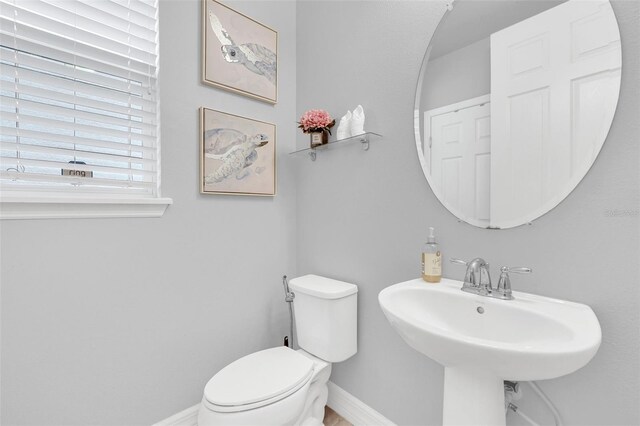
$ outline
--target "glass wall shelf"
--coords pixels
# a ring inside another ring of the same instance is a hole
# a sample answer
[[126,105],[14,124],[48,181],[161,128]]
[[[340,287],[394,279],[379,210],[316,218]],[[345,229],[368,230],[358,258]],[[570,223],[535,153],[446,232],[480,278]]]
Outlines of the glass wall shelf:
[[381,138],[382,135],[372,132],[367,132],[362,134],[334,141],[330,141],[326,144],[313,148],[307,148],[291,152],[290,155],[296,155],[305,153],[309,155],[312,161],[315,161],[317,152],[335,148],[339,146],[344,146],[355,143],[361,143],[364,151],[369,150],[369,143],[372,138]]

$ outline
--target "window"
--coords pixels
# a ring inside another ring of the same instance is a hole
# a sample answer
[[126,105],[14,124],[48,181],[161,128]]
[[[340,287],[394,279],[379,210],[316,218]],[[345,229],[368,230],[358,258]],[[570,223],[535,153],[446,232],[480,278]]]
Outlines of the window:
[[46,200],[48,204],[102,204],[143,205],[164,204],[163,212],[171,200],[159,198],[159,116],[157,92],[158,33],[157,0],[0,0],[0,184],[4,212],[11,201],[24,203]]

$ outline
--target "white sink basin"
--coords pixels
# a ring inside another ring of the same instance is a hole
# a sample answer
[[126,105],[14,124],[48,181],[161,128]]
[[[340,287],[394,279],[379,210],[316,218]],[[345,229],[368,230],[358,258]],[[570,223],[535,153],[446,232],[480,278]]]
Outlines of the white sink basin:
[[[444,424],[504,424],[504,409],[503,380],[537,380],[554,378],[568,374],[584,366],[593,358],[601,343],[601,329],[598,321],[590,306],[514,291],[514,300],[493,299],[461,291],[462,282],[444,279],[439,284],[430,284],[418,279],[390,286],[379,293],[379,303],[391,325],[411,347],[445,366],[445,395]],[[464,397],[476,400],[472,407],[463,408],[459,403]],[[451,413],[447,412],[447,405],[451,405]]]

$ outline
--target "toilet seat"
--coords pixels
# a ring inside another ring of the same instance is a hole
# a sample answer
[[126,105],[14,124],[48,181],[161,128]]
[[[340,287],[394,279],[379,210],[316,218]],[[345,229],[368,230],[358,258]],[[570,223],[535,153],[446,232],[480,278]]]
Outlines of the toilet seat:
[[204,403],[212,411],[228,413],[249,410],[265,406],[286,398],[306,385],[311,379],[314,369],[314,364],[312,360],[287,347],[276,347],[253,353],[237,360],[222,369],[207,383],[204,393]]

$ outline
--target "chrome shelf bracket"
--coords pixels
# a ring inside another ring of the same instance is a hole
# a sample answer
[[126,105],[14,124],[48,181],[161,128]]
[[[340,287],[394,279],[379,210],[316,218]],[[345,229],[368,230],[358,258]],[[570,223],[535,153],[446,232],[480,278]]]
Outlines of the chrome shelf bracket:
[[365,135],[359,139],[362,145],[364,151],[370,150],[369,149],[369,140],[368,135]]

